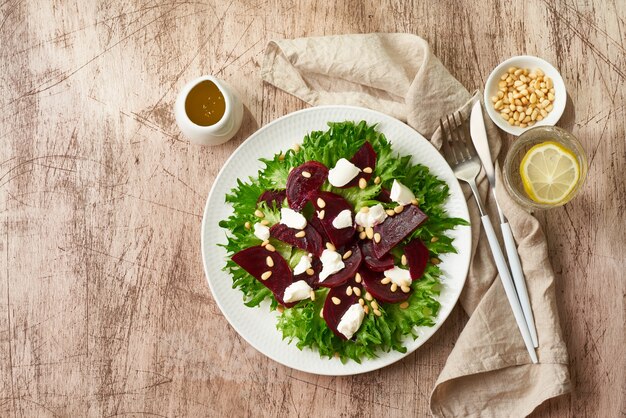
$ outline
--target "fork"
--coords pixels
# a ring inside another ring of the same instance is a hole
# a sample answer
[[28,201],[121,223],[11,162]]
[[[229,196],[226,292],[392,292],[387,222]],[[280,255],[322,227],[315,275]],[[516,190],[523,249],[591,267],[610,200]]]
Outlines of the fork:
[[[533,345],[532,338],[521,307],[510,272],[496,236],[494,229],[482,203],[475,180],[480,171],[481,163],[470,138],[469,127],[466,120],[464,120],[460,112],[457,112],[459,123],[454,113],[445,117],[446,120],[440,119],[440,127],[442,134],[442,145],[444,156],[457,178],[469,184],[477,204],[480,213],[481,219],[496,266],[508,300],[527,349],[534,364],[539,362]],[[448,128],[448,133],[444,128],[445,124]]]

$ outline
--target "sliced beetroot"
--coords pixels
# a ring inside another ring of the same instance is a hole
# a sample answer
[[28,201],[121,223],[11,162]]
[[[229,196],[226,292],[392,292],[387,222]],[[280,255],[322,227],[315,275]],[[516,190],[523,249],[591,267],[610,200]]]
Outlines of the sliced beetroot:
[[385,188],[381,188],[381,190],[379,194],[376,198],[376,200],[377,200],[384,203],[390,203],[392,202],[389,190]]
[[408,299],[411,292],[405,294],[399,286],[394,293],[391,289],[391,283],[383,284],[381,282],[385,277],[383,272],[374,272],[366,268],[361,268],[359,272],[361,276],[364,287],[375,299],[381,302],[392,303],[397,303],[402,302]]
[[336,273],[329,276],[322,282],[318,282],[319,286],[331,288],[341,285],[350,279],[354,277],[362,261],[362,254],[358,245],[358,243],[354,243],[351,247],[347,248],[342,254],[352,251],[352,254],[348,258],[343,260],[345,267]]
[[313,257],[311,264],[311,268],[313,271],[312,275],[307,274],[306,272],[298,275],[295,275],[293,281],[295,282],[300,280],[304,280],[308,285],[314,289],[317,289],[319,286],[319,274],[322,269],[322,264],[319,258]]
[[286,186],[286,194],[288,201],[290,207],[295,210],[300,211],[310,199],[311,195],[318,191],[321,186],[327,178],[328,174],[328,168],[322,164],[316,161],[308,161],[295,168],[289,173]]
[[326,233],[324,228],[319,219],[316,213],[313,213],[310,220],[307,222],[320,234],[323,243],[330,242],[330,240]]
[[[316,192],[312,197],[312,202],[317,212],[313,215],[313,218],[317,218],[316,224],[321,225],[324,230],[325,234],[333,245],[338,248],[343,246],[351,241],[354,236],[355,230],[354,224],[353,209],[349,202],[343,197],[331,192]],[[332,223],[339,213],[344,210],[350,210],[353,221],[352,226],[340,229],[335,228]],[[317,213],[323,210],[324,214],[323,219],[319,219]],[[322,203],[323,207],[318,204]]]
[[[253,246],[237,253],[232,256],[232,260],[258,280],[273,293],[278,302],[288,307],[294,306],[296,303],[284,303],[283,298],[285,289],[294,282],[292,272],[284,258],[278,253],[274,251],[272,252],[261,246]],[[271,258],[273,262],[273,266],[268,268],[267,261],[267,257]],[[271,275],[264,281],[262,275],[271,270]]]
[[386,218],[384,222],[374,227],[374,232],[380,234],[381,238],[380,242],[373,245],[374,255],[378,258],[382,258],[385,254],[399,243],[406,237],[414,231],[427,219],[427,215],[414,205],[406,205],[401,213]]
[[[362,170],[368,167],[374,170],[376,166],[376,158],[377,156],[375,151],[369,142],[365,142],[354,155],[350,160],[353,164]],[[363,171],[352,180],[341,188],[346,188],[358,186],[359,181],[362,177],[368,182],[371,178],[373,173],[367,173]]]
[[371,270],[377,272],[383,272],[390,269],[394,267],[394,259],[392,255],[388,253],[381,258],[376,257],[373,252],[373,242],[369,240],[365,241],[361,241],[361,250],[363,255],[363,259],[366,266]]
[[[290,228],[283,224],[279,223],[270,227],[270,235],[275,238],[286,243],[304,250],[319,257],[323,249],[323,243],[322,238],[315,228],[309,224],[301,231],[296,229]],[[303,231],[304,231],[305,235],[304,237],[298,237],[295,235]]]
[[265,202],[268,206],[268,207],[272,208],[275,204],[276,208],[281,208],[286,196],[286,190],[267,190],[261,195],[257,201],[257,203]]
[[[337,328],[341,319],[346,312],[353,304],[358,303],[359,297],[352,291],[349,297],[346,293],[346,289],[349,287],[356,287],[361,288],[361,285],[356,283],[353,279],[343,284],[330,290],[326,297],[323,308],[323,316],[326,323],[336,336],[344,340],[348,339],[336,329]],[[339,299],[339,304],[333,303],[333,298]]]
[[428,248],[424,245],[422,241],[418,239],[414,239],[409,244],[405,246],[404,250],[410,270],[410,273],[412,280],[417,280],[423,276],[429,257],[429,253]]

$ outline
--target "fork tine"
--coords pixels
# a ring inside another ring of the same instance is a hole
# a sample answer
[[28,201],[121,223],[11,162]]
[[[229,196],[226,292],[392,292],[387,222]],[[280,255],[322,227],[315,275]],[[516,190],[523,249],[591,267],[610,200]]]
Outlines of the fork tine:
[[[458,129],[456,125],[456,120],[453,126],[449,116],[450,115],[446,115],[446,119],[448,124],[448,128],[450,133],[450,147],[453,151],[457,163],[463,162],[465,159],[461,150],[460,151],[458,144],[461,142],[458,138]],[[452,115],[452,116],[454,120],[454,115]]]
[[458,162],[450,146],[449,140],[449,135],[446,131],[444,127],[443,119],[440,118],[439,122],[440,124],[440,129],[442,137],[442,147],[444,155],[449,164],[456,165]]
[[470,157],[476,157],[477,155],[471,136],[469,123],[469,119],[465,119],[463,123],[463,130],[465,137],[465,141],[466,147]]
[[469,159],[470,157],[469,152],[467,148],[467,139],[465,134],[464,125],[464,121],[462,115],[457,111],[459,117],[460,123],[457,121],[454,113],[452,114],[452,118],[455,124],[455,128],[456,135],[455,139],[457,140],[458,148],[463,160]]

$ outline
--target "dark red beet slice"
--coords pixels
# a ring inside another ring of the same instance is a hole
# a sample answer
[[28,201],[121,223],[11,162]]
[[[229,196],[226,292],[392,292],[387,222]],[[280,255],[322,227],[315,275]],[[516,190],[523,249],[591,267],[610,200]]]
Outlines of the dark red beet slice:
[[[311,195],[319,190],[321,186],[327,178],[328,174],[328,168],[322,164],[316,161],[308,161],[292,170],[287,179],[286,192],[289,205],[294,210],[300,211],[310,199]],[[306,173],[310,174],[307,177]]]
[[[354,304],[358,302],[359,298],[353,291],[349,297],[346,293],[346,290],[349,286],[361,288],[361,285],[357,284],[353,279],[343,284],[330,290],[325,300],[323,310],[323,316],[329,328],[341,339],[346,340],[346,337],[337,330],[338,325],[346,311]],[[332,299],[333,297],[340,299],[340,304],[335,304]]]
[[373,245],[374,255],[379,259],[399,243],[421,225],[427,219],[427,215],[414,205],[406,205],[401,213],[396,215],[387,217],[383,223],[374,227],[374,232],[381,234],[381,241]]
[[307,222],[314,228],[315,228],[320,235],[322,239],[322,242],[327,243],[325,242],[330,242],[330,240],[328,236],[325,231],[325,230],[318,217],[316,213],[314,213],[311,217],[311,219]]
[[385,277],[383,272],[373,272],[365,268],[361,268],[359,272],[362,278],[362,282],[366,290],[376,299],[381,302],[392,303],[397,303],[402,302],[408,299],[411,292],[405,293],[398,287],[395,292],[391,292],[391,283],[387,284],[382,284],[381,281]]
[[349,279],[354,277],[362,261],[362,254],[357,243],[355,243],[349,248],[347,248],[343,255],[348,251],[352,251],[352,255],[343,261],[346,266],[338,272],[327,277],[323,282],[318,282],[319,286],[332,288],[340,285],[344,283]]
[[270,235],[275,238],[286,243],[304,250],[317,256],[320,256],[323,249],[323,245],[322,238],[315,228],[309,224],[304,228],[305,236],[300,238],[295,235],[301,231],[296,229],[290,228],[283,224],[278,223],[270,227]]
[[388,253],[381,258],[376,258],[373,252],[373,242],[369,240],[361,242],[361,250],[363,254],[364,264],[371,270],[377,272],[383,272],[390,269],[394,267],[394,259],[392,255]]
[[313,257],[311,264],[312,265],[311,269],[314,271],[313,276],[306,273],[307,272],[294,276],[294,282],[301,280],[303,280],[309,284],[313,289],[317,289],[319,286],[319,274],[322,269],[322,264],[319,258]]
[[[375,169],[376,163],[376,159],[377,155],[373,148],[369,142],[365,142],[354,155],[350,160],[353,164],[362,170],[367,167],[370,167],[372,170]],[[364,178],[368,182],[371,178],[373,173],[360,172],[353,180],[341,188],[346,188],[353,187],[357,186],[360,178]]]
[[392,201],[390,196],[390,192],[388,189],[382,188],[379,194],[376,198],[376,200],[377,200],[384,203],[391,203]]
[[[279,253],[270,251],[261,246],[255,246],[243,250],[233,255],[231,259],[258,280],[273,293],[278,302],[288,307],[294,306],[295,302],[286,304],[283,301],[284,291],[289,285],[293,283],[293,275],[286,261]],[[270,256],[275,264],[271,268],[267,266],[267,257]],[[271,276],[264,281],[261,276],[268,271],[272,271]]]
[[419,239],[415,239],[405,246],[404,250],[410,270],[410,273],[412,280],[417,280],[423,276],[429,257],[429,252],[426,246]]
[[275,205],[278,208],[282,207],[283,202],[286,197],[286,190],[267,190],[261,195],[257,201],[257,203],[264,202],[271,208]]
[[[355,232],[354,221],[351,227],[339,229],[335,228],[332,223],[339,213],[345,210],[349,210],[353,219],[353,209],[349,202],[341,196],[330,192],[318,192],[312,196],[312,202],[317,211],[324,211],[324,219],[317,219],[318,223],[323,227],[325,234],[333,245],[338,248],[343,246],[352,240]],[[319,203],[322,203],[319,199],[323,200],[324,207],[319,206]],[[317,218],[317,212],[312,217]]]

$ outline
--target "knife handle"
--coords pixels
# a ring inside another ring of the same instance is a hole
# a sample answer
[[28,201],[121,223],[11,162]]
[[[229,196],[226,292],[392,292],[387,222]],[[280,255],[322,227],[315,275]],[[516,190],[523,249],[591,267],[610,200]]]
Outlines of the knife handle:
[[494,230],[488,215],[483,215],[481,218],[498,272],[506,294],[507,298],[512,310],[519,329],[524,341],[526,347],[533,363],[538,363],[537,356],[533,344],[529,329],[524,316],[506,261],[501,249]]
[[508,222],[503,222],[501,226],[506,251],[514,282],[522,309],[531,335],[534,347],[538,348],[538,340],[536,328],[532,309],[528,295],[527,288],[524,275],[514,239]]

